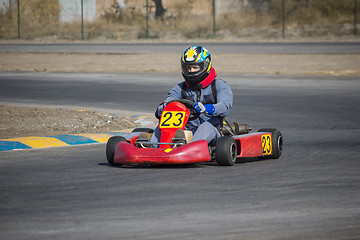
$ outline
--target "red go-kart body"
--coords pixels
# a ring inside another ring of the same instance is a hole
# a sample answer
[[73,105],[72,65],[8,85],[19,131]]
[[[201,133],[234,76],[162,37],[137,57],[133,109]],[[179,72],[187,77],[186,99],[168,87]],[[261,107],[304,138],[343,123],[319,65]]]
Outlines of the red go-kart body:
[[203,140],[184,145],[175,149],[169,148],[138,148],[126,142],[120,142],[118,145],[114,155],[114,163],[117,164],[189,164],[203,162],[207,162],[211,160],[210,154],[209,153],[207,141]]
[[160,143],[154,143],[140,141],[140,138],[146,134],[150,135],[151,133],[141,131],[145,129],[135,129],[132,133],[119,137],[113,137],[109,139],[106,150],[108,162],[115,165],[132,164],[189,164],[205,162],[209,162],[215,159],[221,165],[225,165],[230,166],[234,164],[237,158],[264,157],[271,158],[276,158],[280,157],[282,150],[282,135],[277,129],[262,129],[255,133],[239,134],[233,134],[224,136],[217,140],[216,147],[209,147],[207,142],[203,140],[182,144],[176,143],[175,133],[179,129],[184,129],[190,115],[189,107],[179,102],[171,102],[166,105],[159,121],[159,128],[161,131],[161,138]]

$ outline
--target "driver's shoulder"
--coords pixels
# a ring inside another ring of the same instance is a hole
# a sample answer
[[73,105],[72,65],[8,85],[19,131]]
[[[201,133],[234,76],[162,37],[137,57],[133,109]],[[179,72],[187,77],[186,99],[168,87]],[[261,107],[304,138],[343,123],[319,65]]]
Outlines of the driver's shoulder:
[[227,90],[231,90],[230,86],[227,83],[227,82],[222,79],[215,79],[215,84],[217,91]]
[[218,86],[228,85],[225,80],[224,80],[220,78],[216,78],[214,79],[216,86],[220,85]]
[[177,92],[181,92],[181,91],[186,85],[185,86],[185,81],[184,81],[182,82],[181,82],[175,85],[172,89],[172,90]]
[[185,86],[185,81],[183,81],[179,83],[175,86],[182,88]]

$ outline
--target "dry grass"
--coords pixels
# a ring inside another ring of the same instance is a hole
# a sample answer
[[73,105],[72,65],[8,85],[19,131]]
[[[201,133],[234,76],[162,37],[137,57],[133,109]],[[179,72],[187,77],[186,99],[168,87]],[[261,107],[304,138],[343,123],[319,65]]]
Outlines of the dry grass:
[[[286,0],[286,31],[287,37],[338,36],[345,36],[352,35],[354,17],[353,0],[326,0],[322,1],[314,0]],[[213,38],[213,31],[211,6],[198,10],[200,3],[193,0],[175,0],[166,2],[167,10],[163,19],[155,19],[151,14],[149,22],[149,37],[157,39],[184,40],[188,39]],[[272,0],[270,4],[257,8],[250,5],[238,10],[235,4],[228,13],[216,15],[216,26],[217,38],[239,38],[246,37],[277,38],[281,37],[281,19],[282,9],[281,0]],[[21,39],[36,39],[49,38],[73,40],[81,39],[81,25],[80,20],[73,23],[63,23],[59,21],[60,7],[57,0],[30,0],[22,1],[20,12],[21,18]],[[84,22],[84,39],[110,39],[133,40],[146,38],[146,20],[143,6],[139,8],[133,8],[120,12],[120,15],[114,13],[110,7],[96,20],[92,22]],[[9,11],[5,8],[0,8],[0,39],[12,39],[17,38],[17,13],[16,9]],[[211,0],[201,0],[207,5],[211,4]],[[360,8],[358,3],[358,13]]]

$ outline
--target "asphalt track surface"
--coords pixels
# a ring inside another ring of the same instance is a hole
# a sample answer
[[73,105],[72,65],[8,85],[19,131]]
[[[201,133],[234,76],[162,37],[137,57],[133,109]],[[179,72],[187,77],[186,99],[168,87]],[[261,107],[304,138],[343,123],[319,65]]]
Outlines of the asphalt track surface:
[[[254,130],[265,127],[278,128],[283,134],[285,143],[282,157],[278,160],[240,159],[234,167],[221,167],[214,163],[177,167],[112,167],[108,165],[105,156],[105,144],[0,152],[0,225],[1,239],[327,239],[360,239],[360,163],[359,159],[360,143],[360,79],[348,77],[304,77],[276,76],[220,75],[230,84],[234,93],[234,105],[229,119],[251,124]],[[19,73],[1,73],[0,78],[0,102],[40,105],[63,105],[113,110],[118,113],[123,110],[151,113],[173,85],[182,79],[179,74],[135,73],[107,74]]]
[[[104,44],[98,43],[62,43],[40,44],[18,43],[14,44],[10,43],[2,43],[0,46],[0,52],[15,52],[22,53],[26,52],[35,53],[88,53],[111,54],[127,54],[162,53],[174,52],[175,53],[180,53],[189,47],[189,43],[108,43]],[[211,49],[211,53],[216,54],[236,53],[239,54],[360,54],[360,42],[252,42],[227,42],[229,43],[218,42],[196,43],[195,41],[194,45],[199,44]]]

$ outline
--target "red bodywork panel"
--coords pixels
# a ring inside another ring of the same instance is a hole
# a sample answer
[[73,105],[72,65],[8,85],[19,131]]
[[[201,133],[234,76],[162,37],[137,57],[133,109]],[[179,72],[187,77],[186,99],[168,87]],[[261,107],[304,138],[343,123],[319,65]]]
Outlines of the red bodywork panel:
[[211,159],[208,148],[208,144],[204,139],[199,141],[193,142],[174,149],[168,148],[138,148],[127,142],[122,142],[118,143],[114,156],[113,160],[115,164],[188,164],[211,161]]
[[271,142],[267,143],[264,139],[266,140],[270,134],[270,142],[271,140],[271,133],[258,132],[256,133],[246,134],[242,135],[234,136],[237,146],[237,157],[239,158],[244,157],[242,158],[251,157],[259,157],[271,154],[272,152],[271,146]]
[[[193,142],[174,149],[170,148],[138,148],[134,146],[140,133],[133,133],[126,136],[128,142],[119,142],[114,157],[114,163],[117,164],[188,164],[212,161],[208,150],[208,143],[204,140]],[[262,139],[270,135],[271,140],[271,133],[258,132],[256,133],[233,136],[237,145],[237,157],[240,158],[261,157],[272,153],[272,148],[267,153],[266,150],[267,145]]]

